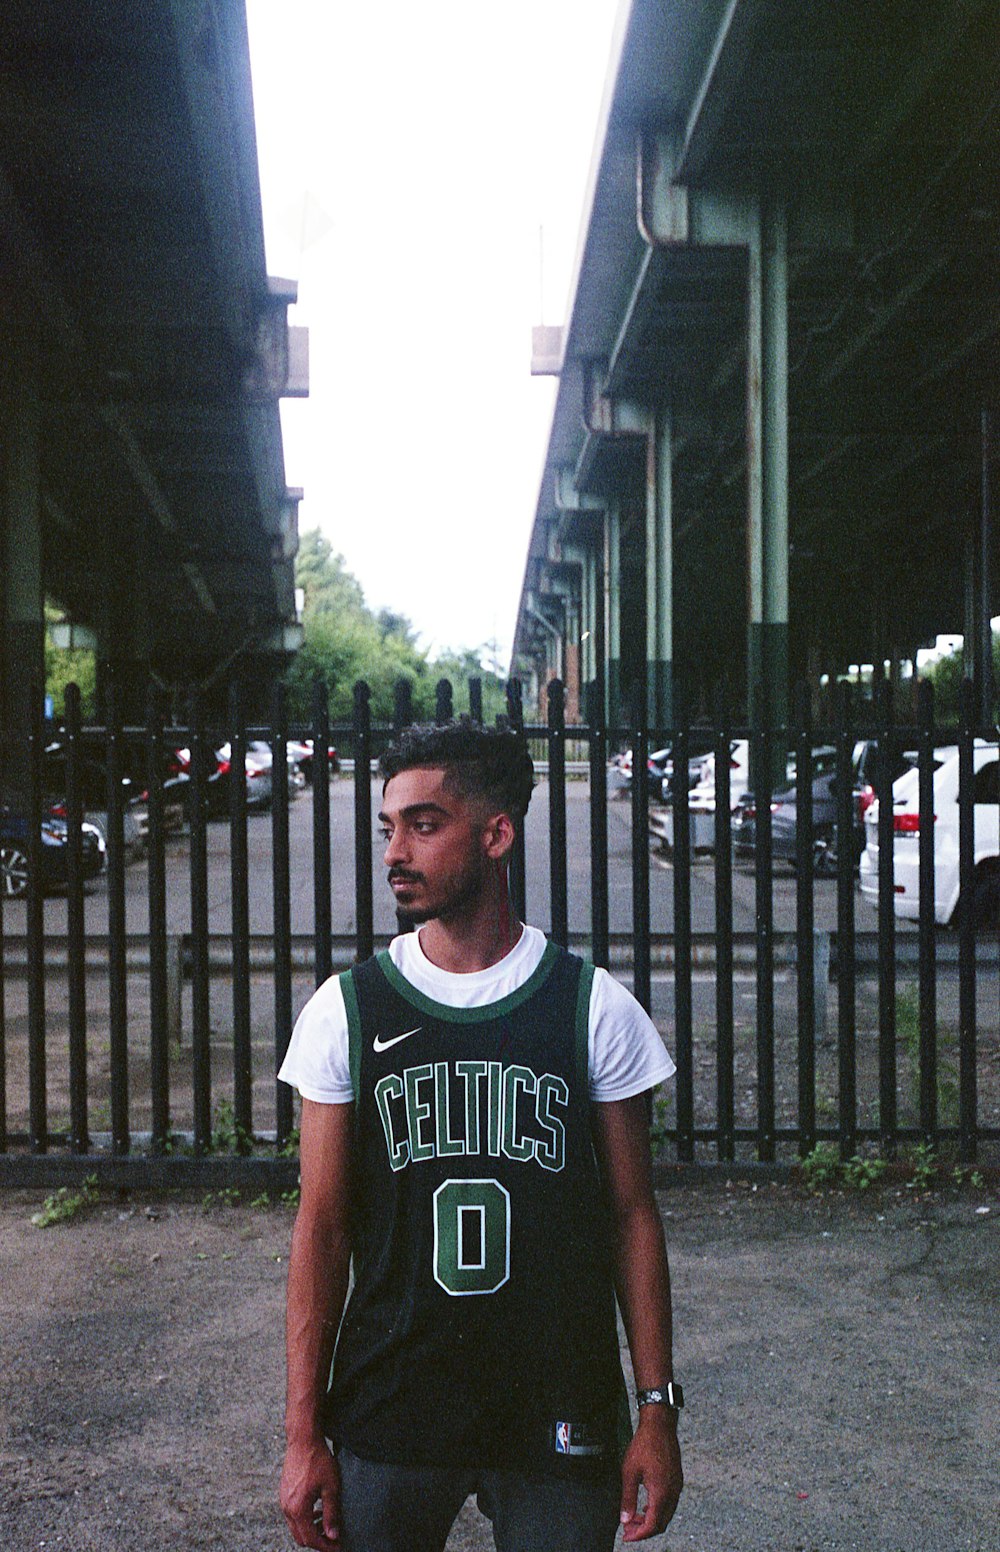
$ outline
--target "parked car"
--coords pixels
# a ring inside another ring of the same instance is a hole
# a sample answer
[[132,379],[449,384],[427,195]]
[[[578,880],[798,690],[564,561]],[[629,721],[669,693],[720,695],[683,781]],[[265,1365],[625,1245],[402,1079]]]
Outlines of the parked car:
[[[301,773],[305,784],[311,785],[313,776],[313,739],[301,740],[289,740],[287,746],[290,760],[293,759]],[[331,745],[328,750],[328,771],[331,776],[339,771],[340,764],[336,749]]]
[[[814,776],[812,782],[812,812],[814,872],[820,876],[835,872],[837,863],[837,779],[835,770],[825,770]],[[771,797],[771,860],[785,862],[794,867],[797,862],[798,791],[797,782],[789,782],[776,789]],[[754,793],[746,792],[739,800],[733,811],[732,830],[734,849],[737,855],[755,857],[757,807]],[[854,863],[858,860],[864,845],[863,827],[856,822],[852,828],[852,849]]]
[[[83,750],[78,761],[79,780],[84,819],[98,829],[106,844],[108,829],[108,804],[107,771],[104,761]],[[42,779],[47,809],[57,817],[65,818],[68,752],[65,742],[58,738],[48,745],[43,753]],[[122,775],[123,832],[126,852],[140,851],[144,842],[144,810],[139,802],[141,786],[127,769]]]
[[[974,782],[974,858],[973,911],[977,927],[1000,927],[1000,750],[997,745],[977,739],[973,752]],[[960,892],[959,843],[959,754],[956,748],[937,750],[933,782],[934,830],[934,920],[940,924],[955,924]],[[893,862],[894,912],[901,920],[919,918],[919,772],[912,768],[893,783]],[[879,805],[876,799],[865,812],[866,847],[861,859],[860,882],[862,897],[877,907],[879,847],[878,820]]]
[[[29,871],[29,845],[30,829],[26,803],[12,795],[8,800],[0,800],[0,888],[5,899],[17,899],[27,894]],[[65,819],[46,812],[41,819],[41,857],[43,890],[66,886],[68,873],[68,828]],[[106,850],[103,837],[97,827],[85,822],[81,830],[81,876],[85,882],[97,877],[104,867]]]

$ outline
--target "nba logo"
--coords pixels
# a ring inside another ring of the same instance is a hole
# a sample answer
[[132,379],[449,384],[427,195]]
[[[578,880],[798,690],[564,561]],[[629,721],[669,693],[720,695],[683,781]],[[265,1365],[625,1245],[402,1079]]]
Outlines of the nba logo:
[[557,1422],[555,1432],[555,1448],[557,1453],[571,1454],[570,1441],[571,1435],[570,1424],[566,1422]]

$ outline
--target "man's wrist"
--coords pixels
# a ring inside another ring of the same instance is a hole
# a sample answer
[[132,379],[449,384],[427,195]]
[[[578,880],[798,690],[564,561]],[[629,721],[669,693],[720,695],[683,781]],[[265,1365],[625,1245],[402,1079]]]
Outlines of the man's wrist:
[[641,1414],[643,1408],[653,1405],[664,1405],[676,1411],[684,1407],[684,1397],[682,1387],[671,1379],[652,1387],[636,1389],[636,1401]]

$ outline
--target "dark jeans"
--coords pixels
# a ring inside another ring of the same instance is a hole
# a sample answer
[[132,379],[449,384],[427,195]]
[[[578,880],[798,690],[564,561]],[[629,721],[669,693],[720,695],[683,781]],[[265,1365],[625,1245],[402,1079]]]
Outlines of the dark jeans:
[[598,1480],[569,1481],[529,1478],[512,1471],[405,1467],[361,1460],[342,1447],[336,1452],[341,1474],[341,1533],[344,1552],[442,1552],[451,1527],[467,1497],[476,1492],[480,1510],[492,1520],[496,1552],[611,1552],[619,1522],[620,1480],[617,1470]]

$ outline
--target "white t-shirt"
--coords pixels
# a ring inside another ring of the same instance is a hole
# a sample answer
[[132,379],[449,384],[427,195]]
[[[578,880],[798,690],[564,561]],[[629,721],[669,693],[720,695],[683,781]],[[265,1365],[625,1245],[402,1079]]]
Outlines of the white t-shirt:
[[[676,1069],[654,1024],[635,999],[605,969],[595,969],[589,1008],[589,1098],[603,1102],[627,1099],[669,1078]],[[299,1014],[279,1076],[307,1099],[323,1103],[346,1103],[353,1099],[349,1062],[348,1021],[338,976],[332,976],[316,991]],[[530,978],[543,956],[547,941],[540,930],[526,925],[515,947],[497,964],[472,973],[450,973],[435,966],[422,952],[418,931],[392,939],[388,952],[396,968],[412,986],[441,1004],[459,1008],[481,1007],[508,997]]]

